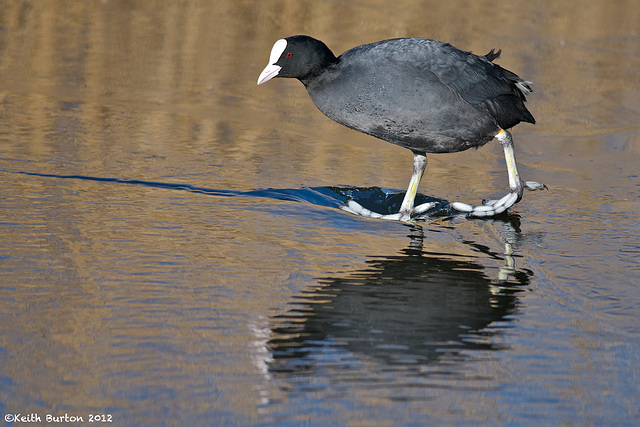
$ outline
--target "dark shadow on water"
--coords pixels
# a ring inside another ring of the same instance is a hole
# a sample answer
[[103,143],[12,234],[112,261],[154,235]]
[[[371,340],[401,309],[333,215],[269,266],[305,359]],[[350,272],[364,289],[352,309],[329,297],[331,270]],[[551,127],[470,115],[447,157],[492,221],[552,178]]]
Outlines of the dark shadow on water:
[[[325,207],[338,208],[345,205],[348,200],[354,200],[366,208],[382,214],[390,214],[398,212],[404,196],[404,191],[370,187],[363,188],[343,186],[311,187],[305,187],[297,189],[277,189],[273,188],[242,191],[207,188],[184,184],[117,178],[109,178],[80,175],[66,175],[38,173],[21,171],[17,172],[1,171],[7,173],[15,173],[34,177],[90,181],[104,183],[133,185],[172,190],[184,191],[220,197],[239,197],[262,198],[285,201],[303,202]],[[436,206],[427,212],[426,216],[448,216],[456,214],[450,209],[447,201],[418,194],[416,198],[416,205],[428,202],[437,202]]]
[[[345,361],[352,359],[372,361],[380,367],[400,367],[422,373],[425,367],[446,359],[445,369],[453,374],[455,361],[466,360],[470,351],[489,351],[502,349],[490,339],[499,332],[490,324],[503,320],[516,312],[518,303],[517,294],[528,286],[532,272],[516,270],[510,253],[494,252],[483,246],[473,248],[504,262],[504,267],[487,271],[478,260],[484,256],[473,257],[423,251],[421,226],[412,226],[409,247],[394,256],[371,256],[363,269],[337,277],[321,278],[317,286],[302,293],[291,302],[293,308],[283,315],[271,318],[271,333],[265,345],[270,355],[267,365],[270,373],[283,380],[301,375],[310,375],[319,367],[340,370],[347,367]],[[505,228],[513,228],[508,221],[497,225]]]

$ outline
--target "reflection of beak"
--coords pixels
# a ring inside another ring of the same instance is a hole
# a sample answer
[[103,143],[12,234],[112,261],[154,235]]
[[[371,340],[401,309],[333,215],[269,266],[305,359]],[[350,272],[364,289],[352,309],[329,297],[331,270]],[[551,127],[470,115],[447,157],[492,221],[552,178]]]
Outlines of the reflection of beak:
[[282,67],[274,64],[270,64],[265,67],[265,68],[261,73],[258,79],[257,84],[259,85],[268,81],[273,78],[277,76]]

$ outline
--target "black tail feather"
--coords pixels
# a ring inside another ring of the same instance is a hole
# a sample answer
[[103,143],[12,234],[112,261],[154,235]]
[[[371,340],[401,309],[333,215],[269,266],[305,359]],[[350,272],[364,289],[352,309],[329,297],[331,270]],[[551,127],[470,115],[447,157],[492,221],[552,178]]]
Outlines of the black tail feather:
[[494,48],[492,50],[485,55],[484,55],[488,60],[492,62],[500,56],[502,52],[500,48],[496,53]]

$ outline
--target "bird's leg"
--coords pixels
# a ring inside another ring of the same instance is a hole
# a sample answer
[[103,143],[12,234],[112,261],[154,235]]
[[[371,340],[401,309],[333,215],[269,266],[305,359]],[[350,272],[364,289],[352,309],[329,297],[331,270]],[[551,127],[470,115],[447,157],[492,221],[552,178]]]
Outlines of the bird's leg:
[[451,207],[458,211],[467,213],[470,216],[481,217],[497,215],[505,211],[521,200],[525,188],[529,190],[539,190],[548,188],[543,184],[531,181],[522,181],[519,176],[516,162],[512,137],[508,131],[502,130],[495,136],[503,146],[509,179],[510,193],[500,199],[486,202],[481,206],[473,206],[458,202],[452,203]]
[[435,206],[434,202],[425,203],[415,207],[414,206],[415,199],[419,185],[427,164],[427,159],[425,155],[421,153],[414,153],[413,171],[409,186],[404,198],[402,204],[398,213],[384,215],[373,212],[365,208],[358,203],[352,200],[348,201],[346,206],[342,207],[343,210],[363,216],[376,218],[406,221],[410,220],[412,214],[418,214],[423,213]]
[[412,213],[422,213],[429,209],[435,205],[433,202],[427,203],[414,207],[415,199],[419,185],[427,165],[427,159],[425,155],[420,153],[414,153],[413,171],[408,188],[400,208],[399,214],[401,215],[403,220],[409,220]]

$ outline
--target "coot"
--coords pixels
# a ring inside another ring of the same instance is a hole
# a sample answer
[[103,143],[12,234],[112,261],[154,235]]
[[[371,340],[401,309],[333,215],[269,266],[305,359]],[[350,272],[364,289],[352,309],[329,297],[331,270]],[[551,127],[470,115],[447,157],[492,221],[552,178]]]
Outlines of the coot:
[[433,207],[433,202],[414,207],[415,196],[427,163],[426,153],[453,153],[484,145],[495,137],[504,147],[511,192],[499,200],[490,200],[479,207],[457,202],[450,206],[471,216],[492,216],[503,212],[521,200],[524,188],[535,190],[546,188],[541,183],[521,181],[517,170],[511,134],[506,130],[521,122],[535,123],[534,118],[524,105],[525,95],[531,92],[530,83],[492,62],[502,53],[493,50],[484,56],[479,56],[439,41],[420,38],[391,39],[356,47],[336,57],[324,43],[309,36],[297,35],[276,41],[271,51],[269,62],[258,78],[258,86],[275,77],[296,78],[302,82],[319,110],[333,120],[348,127],[409,149],[414,153],[413,175],[398,214],[384,215],[371,212],[354,201],[348,203],[347,210],[362,215],[407,221],[415,214],[423,213]]

